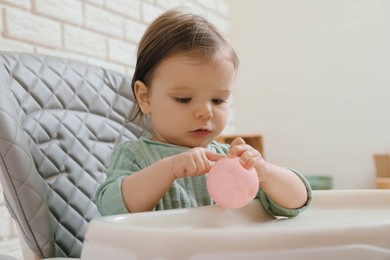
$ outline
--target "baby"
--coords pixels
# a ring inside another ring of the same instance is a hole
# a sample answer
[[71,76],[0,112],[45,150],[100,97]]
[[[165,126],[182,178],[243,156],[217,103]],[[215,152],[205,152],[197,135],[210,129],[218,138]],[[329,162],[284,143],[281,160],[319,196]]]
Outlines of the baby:
[[145,118],[152,126],[151,134],[145,134],[139,140],[125,142],[115,148],[107,172],[107,179],[98,190],[96,196],[96,202],[101,215],[107,215],[210,205],[214,204],[207,190],[206,183],[207,174],[213,163],[226,156],[231,158],[238,157],[242,166],[248,169],[255,169],[259,180],[259,189],[255,199],[259,199],[266,211],[273,215],[293,217],[297,215],[309,205],[311,198],[310,186],[303,176],[296,172],[270,163],[264,160],[259,152],[244,142],[242,138],[236,138],[230,145],[217,143],[214,139],[221,134],[227,122],[229,106],[229,98],[232,92],[238,65],[238,58],[233,48],[222,36],[215,27],[202,17],[176,9],[165,12],[149,26],[140,42],[137,55],[137,62],[131,87],[137,101],[130,119]]

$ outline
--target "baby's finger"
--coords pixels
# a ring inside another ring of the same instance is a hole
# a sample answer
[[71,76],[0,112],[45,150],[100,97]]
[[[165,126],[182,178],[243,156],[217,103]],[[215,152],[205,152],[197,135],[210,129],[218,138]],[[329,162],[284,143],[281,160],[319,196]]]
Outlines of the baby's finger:
[[199,175],[203,174],[207,172],[211,166],[211,162],[210,161],[207,157],[205,153],[202,153],[199,158],[198,167],[198,171],[197,175]]
[[208,162],[209,162],[207,158],[205,157],[204,153],[199,153],[195,155],[194,158],[193,158],[196,165],[196,171],[194,175],[199,175],[203,173],[205,173],[205,169],[208,168]]
[[255,155],[251,150],[247,150],[243,152],[240,157],[240,163],[243,165],[245,165],[248,161],[249,160],[253,157],[255,157]]
[[197,171],[197,165],[195,161],[193,160],[189,160],[186,164],[185,168],[184,169],[184,176],[193,176]]
[[233,147],[237,145],[244,144],[245,144],[245,141],[240,137],[235,137],[237,138],[233,138],[235,139],[231,142],[230,147]]
[[205,154],[206,158],[209,160],[214,162],[219,160],[220,159],[225,157],[224,155],[216,153],[210,151],[206,151]]
[[236,156],[241,157],[243,153],[249,150],[254,149],[252,147],[246,144],[241,144],[237,145],[233,146],[235,147],[230,147],[230,149],[228,153],[228,157],[231,158],[235,157]]
[[252,150],[248,150],[243,153],[240,158],[240,163],[244,166],[249,167],[253,167],[258,161],[258,160],[262,158],[260,153],[256,150],[254,149],[250,149]]
[[230,158],[232,158],[238,155],[236,153],[235,150],[236,152],[236,147],[242,145],[246,144],[245,143],[245,142],[241,137],[237,137],[231,142],[230,146],[229,151],[227,155]]
[[248,159],[245,164],[242,164],[243,167],[247,169],[249,169],[256,166],[258,163],[260,159],[260,157],[253,157],[249,159]]

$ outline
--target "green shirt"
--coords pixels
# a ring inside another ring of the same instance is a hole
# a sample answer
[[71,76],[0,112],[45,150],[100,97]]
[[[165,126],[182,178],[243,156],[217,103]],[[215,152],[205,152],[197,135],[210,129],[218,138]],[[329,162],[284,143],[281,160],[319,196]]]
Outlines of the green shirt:
[[[143,135],[138,141],[128,141],[116,147],[111,158],[110,164],[107,170],[107,179],[99,188],[96,194],[96,202],[98,209],[102,215],[109,215],[129,213],[125,205],[121,190],[121,185],[124,178],[147,167],[164,158],[181,153],[190,149],[190,148],[154,141]],[[207,175],[192,177],[186,177],[175,180],[170,188],[155,207],[155,210],[196,207],[210,205],[214,204],[207,191],[206,182]],[[299,209],[290,209],[284,208],[271,201],[264,192],[260,188],[256,198],[259,199],[265,210],[272,215],[292,217],[297,215],[307,207],[311,201],[311,191],[310,186],[303,176],[294,171],[303,180],[308,192],[308,200],[305,206]],[[226,155],[229,149],[229,145],[225,144],[221,144],[214,141],[206,147],[210,151]]]

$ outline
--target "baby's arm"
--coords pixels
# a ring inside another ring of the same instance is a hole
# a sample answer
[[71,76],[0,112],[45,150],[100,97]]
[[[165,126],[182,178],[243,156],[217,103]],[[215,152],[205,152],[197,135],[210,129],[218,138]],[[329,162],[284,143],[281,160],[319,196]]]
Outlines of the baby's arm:
[[122,183],[122,195],[129,212],[140,212],[152,210],[171,186],[175,179],[187,176],[198,176],[203,175],[208,172],[212,164],[212,161],[216,161],[224,156],[222,155],[210,152],[203,148],[194,148],[192,149],[180,154],[165,158],[125,178]]
[[289,169],[277,166],[265,161],[262,157],[260,153],[249,145],[246,144],[242,138],[235,138],[232,143],[228,155],[230,157],[239,156],[241,164],[247,168],[255,167],[259,178],[260,186],[270,199],[279,205],[286,208],[295,209],[299,208],[305,205],[308,199],[306,187],[300,178],[293,172]]

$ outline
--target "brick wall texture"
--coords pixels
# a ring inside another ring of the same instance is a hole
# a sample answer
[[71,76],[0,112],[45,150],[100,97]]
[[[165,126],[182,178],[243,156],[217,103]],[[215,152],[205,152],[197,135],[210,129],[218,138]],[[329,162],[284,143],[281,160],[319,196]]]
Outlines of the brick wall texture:
[[[0,51],[31,52],[69,58],[100,66],[126,74],[132,74],[135,64],[135,56],[137,44],[148,24],[164,11],[177,6],[184,6],[193,12],[203,16],[213,23],[229,38],[229,6],[227,0],[0,0]],[[9,254],[21,259],[21,255],[15,225],[9,215],[4,203],[1,185],[0,188],[0,254]]]

